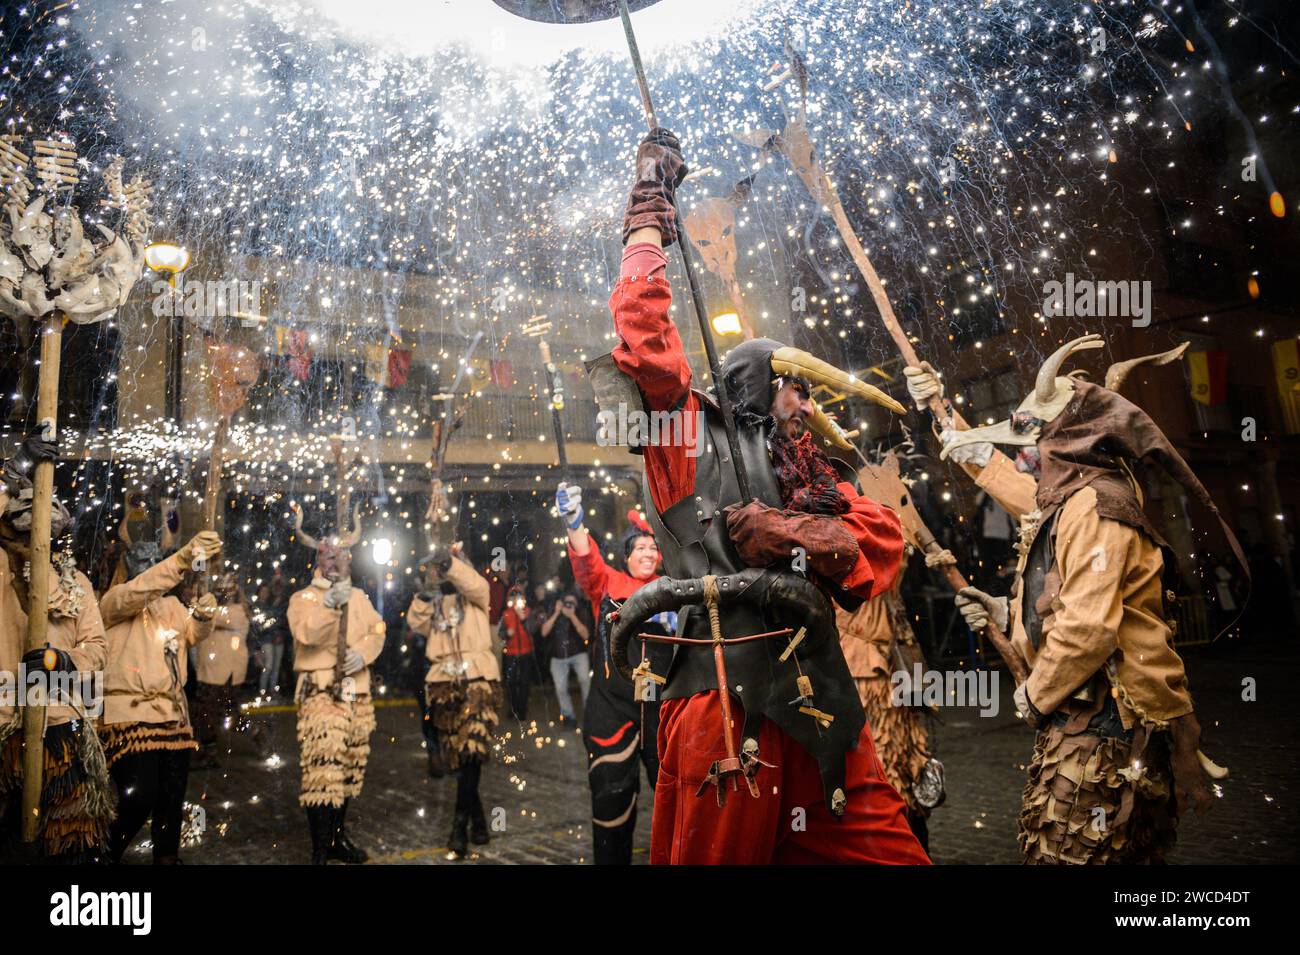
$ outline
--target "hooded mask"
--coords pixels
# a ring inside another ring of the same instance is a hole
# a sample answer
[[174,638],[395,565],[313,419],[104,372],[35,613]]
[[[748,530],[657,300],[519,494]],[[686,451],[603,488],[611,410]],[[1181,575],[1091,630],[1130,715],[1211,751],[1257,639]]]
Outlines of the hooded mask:
[[1008,421],[959,433],[957,439],[946,444],[940,456],[946,459],[954,447],[980,442],[1036,447],[1042,465],[1035,502],[1043,512],[1056,508],[1075,492],[1091,485],[1097,494],[1099,514],[1141,529],[1160,545],[1165,543],[1146,516],[1135,491],[1129,462],[1158,463],[1193,497],[1208,509],[1219,521],[1227,541],[1249,581],[1249,569],[1238,539],[1189,465],[1147,413],[1117,392],[1130,370],[1142,364],[1166,364],[1180,357],[1187,345],[1158,354],[1116,363],[1106,372],[1106,387],[1074,377],[1057,377],[1060,366],[1073,350],[1103,347],[1099,335],[1089,335],[1066,344],[1044,362],[1034,389]]
[[178,528],[178,512],[174,504],[169,507],[164,501],[164,510],[167,516],[162,527],[154,532],[151,527],[148,510],[140,497],[128,501],[126,514],[119,526],[118,537],[127,546],[122,555],[122,564],[127,580],[133,579],[159,563],[174,550],[175,539]]
[[[3,510],[0,514],[0,522],[6,525],[5,531],[15,537],[26,538],[31,532],[34,491],[31,479],[14,468],[11,462],[7,462],[0,479],[6,488]],[[61,537],[71,524],[71,516],[57,497],[51,497],[51,541]]]
[[145,540],[133,544],[124,552],[123,557],[128,581],[135,578],[160,562],[164,556],[161,548],[157,541],[151,540]]

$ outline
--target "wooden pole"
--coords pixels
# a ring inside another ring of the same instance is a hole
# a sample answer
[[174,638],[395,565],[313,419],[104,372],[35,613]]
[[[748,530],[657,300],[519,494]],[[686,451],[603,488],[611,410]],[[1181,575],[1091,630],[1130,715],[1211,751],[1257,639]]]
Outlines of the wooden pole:
[[228,417],[221,416],[214,436],[205,488],[203,519],[203,530],[216,531],[216,518],[220,496],[224,451],[230,422]]
[[[883,324],[907,364],[919,367],[920,361],[912,344],[897,318],[878,274],[852,227],[834,185],[820,165],[810,155],[807,167],[791,162],[811,193],[827,207],[852,258],[866,282]],[[949,407],[936,395],[929,400],[929,409],[943,428],[966,430],[970,427],[960,415]]]
[[[741,453],[733,411],[700,287],[695,273],[685,222],[674,196],[673,203],[677,229],[679,253],[696,315],[723,419],[733,466],[737,478],[740,500],[745,503],[751,500],[750,484],[745,464]],[[626,0],[618,0],[618,7],[637,81],[647,126],[651,131],[658,125],[630,16]]]
[[[873,264],[851,226],[834,185],[813,155],[809,141],[801,152],[807,152],[806,162],[796,162],[790,151],[783,150],[815,199],[820,200],[829,210],[845,245],[866,282],[885,328],[908,365],[918,366],[920,362],[915,350],[898,320]],[[985,632],[1018,684],[1025,681],[1027,674],[1007,637],[990,621]],[[962,417],[936,394],[929,399],[928,406],[935,419],[943,429],[967,430],[969,426]],[[919,542],[927,554],[939,553],[943,547],[922,524],[918,533]],[[944,580],[956,592],[969,584],[953,565],[943,567]],[[806,136],[800,118],[797,129],[801,138]]]
[[548,342],[540,338],[538,344],[546,378],[547,392],[549,401],[561,479],[567,484],[570,478],[565,439],[561,411],[564,401],[563,382],[558,369],[552,358]]
[[[50,564],[54,461],[41,460],[35,465],[30,543],[30,570],[27,641],[27,651],[42,648],[47,644],[48,615],[51,569]],[[40,827],[40,798],[43,786],[43,739],[46,706],[44,699],[35,704],[29,698],[23,712],[24,751],[23,755],[24,775],[22,802],[22,840],[27,843],[35,843]],[[57,410],[63,313],[57,310],[51,314],[42,331],[37,407],[37,422],[43,438],[52,441],[57,440]]]

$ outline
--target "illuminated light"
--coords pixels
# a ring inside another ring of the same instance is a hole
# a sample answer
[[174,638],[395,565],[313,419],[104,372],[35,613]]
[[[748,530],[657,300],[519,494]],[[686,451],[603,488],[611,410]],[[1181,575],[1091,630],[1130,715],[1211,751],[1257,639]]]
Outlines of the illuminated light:
[[188,250],[181,246],[169,243],[161,242],[148,245],[144,251],[144,260],[150,270],[167,272],[172,276],[187,269],[190,259],[190,254]]
[[391,540],[385,537],[375,539],[372,543],[372,555],[376,564],[385,565],[391,560],[393,546]]
[[742,328],[739,315],[734,312],[725,312],[711,317],[711,324],[715,333],[719,335],[736,335],[741,334]]
[[1282,218],[1285,216],[1286,209],[1284,200],[1282,196],[1279,192],[1275,191],[1270,194],[1269,202],[1270,210],[1275,217]]

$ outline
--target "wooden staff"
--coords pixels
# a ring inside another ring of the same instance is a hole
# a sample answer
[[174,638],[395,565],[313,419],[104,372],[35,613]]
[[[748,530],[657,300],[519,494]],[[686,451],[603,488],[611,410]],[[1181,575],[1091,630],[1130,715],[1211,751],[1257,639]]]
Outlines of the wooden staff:
[[[335,460],[336,479],[336,526],[335,537],[340,543],[344,540],[345,527],[350,527],[348,520],[349,493],[345,482],[347,469],[342,439],[332,439],[331,444]],[[340,619],[337,633],[333,693],[336,700],[342,700],[347,650],[349,606],[345,603],[340,608]]]
[[216,516],[221,488],[224,448],[229,429],[230,421],[228,417],[221,415],[214,437],[206,482],[203,515],[203,530],[216,531]]
[[[51,538],[54,460],[41,460],[36,463],[33,480],[33,497],[30,539],[30,572],[26,651],[44,648],[47,643],[48,616],[51,570]],[[25,843],[35,843],[40,827],[40,799],[43,786],[43,738],[46,715],[45,700],[35,703],[29,699],[23,711],[24,775],[22,802],[22,838]],[[41,339],[41,362],[38,385],[37,420],[44,440],[57,440],[57,409],[62,329],[66,317],[56,309],[46,322]]]
[[[845,245],[866,282],[887,331],[908,365],[919,366],[920,360],[897,318],[873,264],[851,226],[834,185],[817,161],[802,116],[790,120],[784,133],[776,139],[775,145],[787,158],[814,198],[829,210]],[[1027,675],[1008,638],[990,621],[985,633],[1005,662],[1017,683],[1023,682]],[[927,401],[929,409],[942,429],[965,430],[970,426],[936,394]],[[919,525],[925,536],[918,534],[917,541],[926,554],[938,554],[943,548],[923,524]],[[944,579],[955,592],[969,584],[954,566],[948,565],[943,568]]]
[[569,483],[569,472],[564,431],[561,413],[564,406],[564,391],[562,375],[552,357],[549,343],[543,336],[551,331],[553,323],[546,321],[545,316],[535,316],[521,328],[523,335],[537,339],[539,352],[543,364],[548,400],[550,406],[552,423],[556,446],[561,479],[565,483]]
[[[865,494],[895,510],[899,515],[905,536],[926,554],[937,554],[944,550],[925,524],[913,502],[910,490],[901,480],[899,462],[892,450],[881,465],[864,465],[859,472],[859,482]],[[1023,683],[1028,675],[1019,655],[1015,653],[1010,641],[990,622],[985,633],[1003,659],[1017,684]],[[954,564],[945,564],[938,568],[954,593],[967,586],[967,581]]]

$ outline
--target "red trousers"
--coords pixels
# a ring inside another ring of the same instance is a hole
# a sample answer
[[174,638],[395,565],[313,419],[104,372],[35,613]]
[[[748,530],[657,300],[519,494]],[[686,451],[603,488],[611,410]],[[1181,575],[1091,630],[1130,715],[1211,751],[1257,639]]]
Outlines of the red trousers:
[[[718,691],[710,691],[661,703],[658,739],[660,766],[655,794],[650,859],[651,864],[927,864],[931,863],[906,823],[904,802],[886,779],[867,727],[862,730],[857,746],[846,754],[846,812],[837,820],[826,807],[817,763],[803,748],[770,720],[762,721],[759,756],[776,768],[761,767],[757,775],[760,795],[755,799],[741,779],[737,791],[727,790],[725,806],[719,808],[714,787],[695,795],[713,762],[726,756]],[[739,749],[745,710],[732,697],[733,737]]]

